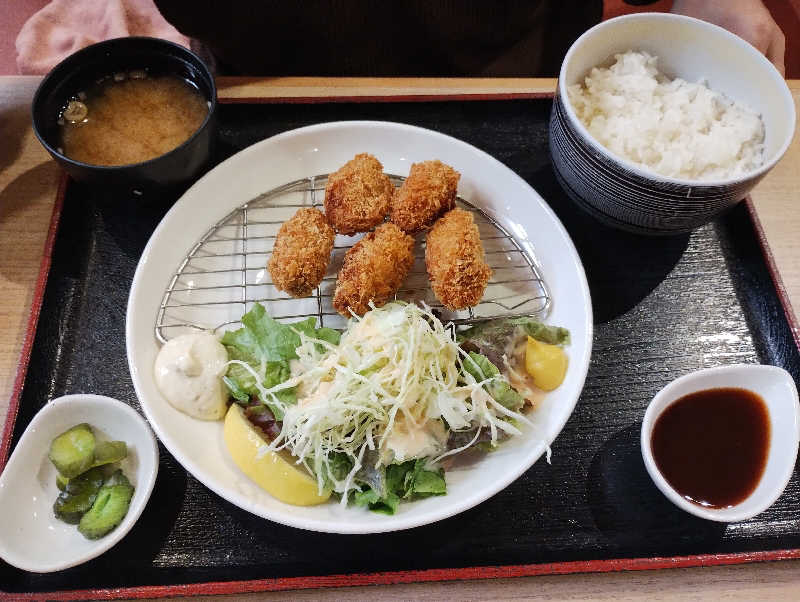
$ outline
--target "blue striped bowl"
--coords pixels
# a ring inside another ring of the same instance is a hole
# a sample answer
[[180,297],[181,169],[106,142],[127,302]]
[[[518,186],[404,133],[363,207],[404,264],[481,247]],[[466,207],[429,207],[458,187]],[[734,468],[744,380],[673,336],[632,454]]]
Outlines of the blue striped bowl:
[[[769,61],[747,42],[721,28],[693,18],[663,13],[641,13],[609,20],[587,31],[571,47],[562,64],[549,127],[550,152],[557,177],[568,195],[587,211],[602,221],[626,230],[647,234],[675,234],[689,231],[706,223],[744,198],[781,158],[789,147],[795,128],[795,109],[793,99],[784,79]],[[729,179],[709,181],[685,180],[663,176],[612,153],[598,142],[577,118],[567,96],[567,86],[582,82],[592,67],[612,65],[615,55],[631,49],[645,51],[658,57],[659,70],[671,77],[680,77],[691,82],[704,80],[709,87],[749,106],[761,115],[765,128],[764,162],[758,169]]]

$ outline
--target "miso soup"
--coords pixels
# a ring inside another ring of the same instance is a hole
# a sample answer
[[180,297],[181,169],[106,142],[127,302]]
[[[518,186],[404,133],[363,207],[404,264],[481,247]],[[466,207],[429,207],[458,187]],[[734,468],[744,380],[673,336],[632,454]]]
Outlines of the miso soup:
[[201,126],[209,110],[208,102],[196,88],[181,78],[169,75],[149,76],[145,71],[136,70],[128,73],[119,73],[101,80],[89,89],[80,93],[64,107],[58,121],[61,132],[61,152],[71,159],[94,165],[116,166],[137,163],[155,158],[181,145]]

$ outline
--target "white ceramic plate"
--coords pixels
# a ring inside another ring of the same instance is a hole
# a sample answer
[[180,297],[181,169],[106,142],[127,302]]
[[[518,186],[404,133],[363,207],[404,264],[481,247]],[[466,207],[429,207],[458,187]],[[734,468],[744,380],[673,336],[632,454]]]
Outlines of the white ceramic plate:
[[[318,531],[341,533],[373,533],[404,529],[434,522],[471,508],[506,487],[530,467],[556,437],[574,409],[588,369],[592,336],[591,301],[582,265],[568,234],[544,200],[515,173],[487,154],[466,143],[430,130],[396,123],[352,121],[317,125],[288,132],[255,144],[223,162],[191,187],[161,221],[144,251],[134,278],[127,313],[127,351],[132,377],[141,405],[155,432],[176,459],[201,482],[227,500],[252,513],[283,524]],[[279,185],[314,175],[333,172],[359,152],[372,152],[383,164],[386,172],[406,176],[412,162],[438,158],[461,172],[458,195],[485,211],[509,231],[521,246],[538,258],[555,301],[548,322],[568,327],[571,332],[570,362],[565,382],[531,414],[537,430],[507,443],[471,467],[447,472],[448,495],[402,504],[395,516],[386,516],[358,508],[343,508],[334,502],[314,507],[289,506],[274,499],[242,474],[227,454],[222,437],[222,422],[203,422],[189,417],[172,408],[160,395],[153,379],[153,364],[159,348],[153,329],[163,293],[184,255],[209,228],[238,206]]]

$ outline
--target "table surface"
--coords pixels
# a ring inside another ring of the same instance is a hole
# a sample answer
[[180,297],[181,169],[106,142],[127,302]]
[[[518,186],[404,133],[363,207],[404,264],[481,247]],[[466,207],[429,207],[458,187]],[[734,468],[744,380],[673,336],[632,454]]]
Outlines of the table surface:
[[[0,305],[0,424],[4,422],[16,374],[61,171],[37,140],[30,126],[30,104],[40,77],[0,76],[0,289],[3,293]],[[557,597],[563,599],[628,600],[717,598],[721,600],[796,599],[800,586],[800,560],[732,566],[600,574],[588,574],[385,586],[375,587],[296,592],[295,599],[390,599],[488,598],[533,600]],[[219,98],[242,100],[257,97],[289,98],[402,96],[475,95],[553,93],[555,79],[337,78],[219,78],[218,87]],[[800,211],[793,207],[800,189],[800,136],[796,136],[786,156],[752,192],[752,199],[787,298],[792,306],[800,309]],[[788,81],[800,113],[800,79]],[[277,594],[257,594],[258,598],[270,598]]]

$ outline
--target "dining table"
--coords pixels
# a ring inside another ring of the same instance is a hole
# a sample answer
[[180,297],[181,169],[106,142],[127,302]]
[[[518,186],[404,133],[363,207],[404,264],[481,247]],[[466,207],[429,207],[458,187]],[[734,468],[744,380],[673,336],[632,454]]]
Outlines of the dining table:
[[[46,277],[48,238],[54,236],[53,213],[59,187],[65,180],[60,168],[38,141],[31,125],[31,102],[41,78],[34,76],[0,76],[0,279],[0,419],[5,422],[12,396],[22,383],[26,354],[30,353],[32,327],[39,311],[37,291]],[[359,599],[543,599],[646,600],[697,599],[737,600],[768,599],[797,599],[800,594],[800,559],[651,570],[609,570],[597,573],[577,573],[514,577],[492,572],[490,579],[476,571],[475,579],[374,585],[296,591],[237,594],[235,599],[285,597],[297,600]],[[451,97],[467,100],[544,97],[554,94],[557,80],[548,78],[428,78],[218,77],[218,98],[225,102],[246,102],[256,99],[325,103],[326,99],[391,99],[420,102]],[[795,130],[794,141],[781,161],[753,190],[748,201],[757,233],[796,342],[800,340],[795,313],[800,307],[800,207],[800,138]],[[788,84],[799,112],[800,80],[789,80]]]

